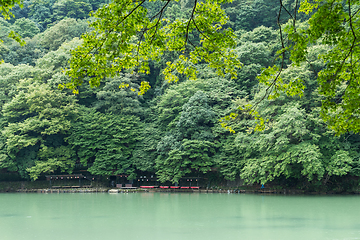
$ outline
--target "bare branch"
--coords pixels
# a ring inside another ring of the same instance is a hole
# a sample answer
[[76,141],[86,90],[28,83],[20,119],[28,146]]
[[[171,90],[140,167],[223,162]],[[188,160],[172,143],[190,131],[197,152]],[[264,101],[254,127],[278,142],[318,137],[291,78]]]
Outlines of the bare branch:
[[[272,82],[267,88],[264,95],[264,96],[251,108],[256,109],[259,104],[266,98],[268,97],[273,89],[276,85],[276,83],[281,74],[285,64],[285,51],[282,51],[282,59],[280,68],[278,73]],[[283,49],[285,49],[285,46],[283,34],[280,21],[281,15],[281,14],[283,7],[282,0],[278,0],[280,1],[280,7],[277,18],[277,23],[279,27],[280,37],[282,48]],[[290,16],[292,15],[290,14],[289,14]],[[285,8],[284,9],[287,11]]]
[[[280,0],[280,9],[283,8],[288,14],[293,20],[294,18],[292,15],[283,4],[282,0]],[[279,17],[278,20],[279,22]],[[296,15],[296,12],[295,13]]]
[[195,2],[192,10],[191,15],[186,28],[185,38],[184,45],[185,46],[188,41],[189,34],[189,30],[190,24],[193,19],[195,11],[197,4],[197,0],[195,0]]

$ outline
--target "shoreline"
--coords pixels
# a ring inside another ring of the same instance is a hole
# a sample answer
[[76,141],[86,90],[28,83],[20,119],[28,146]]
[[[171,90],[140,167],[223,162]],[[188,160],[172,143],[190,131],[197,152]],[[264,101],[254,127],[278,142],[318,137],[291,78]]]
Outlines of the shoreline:
[[198,189],[162,188],[154,187],[156,188],[143,188],[135,187],[131,188],[127,187],[118,188],[114,187],[109,187],[99,182],[94,182],[92,186],[54,186],[50,187],[47,181],[28,182],[24,181],[18,181],[14,182],[0,182],[0,193],[125,193],[148,192],[188,193],[212,193],[251,194],[261,194],[284,195],[355,195],[360,194],[360,188],[355,188],[347,190],[336,190],[328,191],[319,189],[318,191],[313,189],[311,190],[284,188],[279,187],[281,186],[272,186],[261,189],[260,186],[250,186],[246,185],[230,186],[215,186],[208,188],[204,186]]
[[48,194],[53,193],[105,193],[113,194],[122,193],[134,193],[149,192],[156,193],[154,192],[173,193],[216,193],[239,194],[257,194],[280,195],[356,195],[360,194],[360,191],[346,192],[339,193],[337,192],[307,192],[303,190],[286,189],[276,190],[261,190],[253,189],[249,190],[239,189],[165,189],[144,189],[140,188],[132,189],[121,189],[98,187],[93,188],[59,188],[53,189],[49,188],[29,189],[10,189],[7,191],[0,191],[0,193],[44,193]]

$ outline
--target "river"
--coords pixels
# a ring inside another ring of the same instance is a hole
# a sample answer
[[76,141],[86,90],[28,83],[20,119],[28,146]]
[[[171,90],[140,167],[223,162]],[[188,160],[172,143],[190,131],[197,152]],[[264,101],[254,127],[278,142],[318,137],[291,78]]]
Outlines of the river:
[[231,194],[162,193],[128,193],[112,194],[102,193],[94,194],[80,193],[72,194],[66,193],[54,194],[0,194],[0,240],[108,240],[112,239],[147,240],[221,240],[225,239],[260,240],[360,239],[360,196],[302,196]]

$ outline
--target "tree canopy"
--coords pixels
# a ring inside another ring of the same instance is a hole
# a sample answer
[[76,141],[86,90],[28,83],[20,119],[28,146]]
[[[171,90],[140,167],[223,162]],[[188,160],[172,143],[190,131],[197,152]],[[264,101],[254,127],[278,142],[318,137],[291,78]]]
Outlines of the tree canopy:
[[[167,62],[167,67],[162,71],[167,81],[178,81],[178,74],[184,74],[191,79],[195,79],[198,71],[194,65],[200,62],[206,62],[221,75],[228,73],[235,77],[241,64],[238,57],[234,55],[235,35],[231,28],[226,28],[229,19],[220,4],[228,4],[232,1],[194,1],[189,11],[181,11],[180,15],[173,19],[168,16],[167,10],[171,9],[172,1],[143,1],[115,1],[101,8],[94,14],[95,20],[91,25],[95,30],[83,36],[84,43],[73,52],[68,73],[73,81],[65,86],[74,89],[83,82],[83,76],[90,76],[90,85],[98,86],[104,77],[113,76],[125,69],[130,69],[140,72],[149,73],[149,60],[158,60],[166,52],[178,52],[177,57],[171,62]],[[291,95],[302,95],[304,87],[302,78],[295,78],[288,82],[282,82],[281,73],[288,63],[298,65],[307,61],[308,49],[317,42],[330,47],[328,52],[318,56],[327,65],[318,72],[319,93],[323,95],[321,116],[339,135],[348,131],[360,132],[359,108],[359,88],[357,63],[358,47],[357,40],[358,22],[358,1],[328,0],[318,0],[311,2],[307,0],[297,0],[292,4],[288,1],[280,1],[278,5],[278,14],[277,19],[280,30],[280,36],[279,63],[263,72],[259,80],[269,88],[264,97],[275,98],[279,96],[279,92],[283,91]],[[311,14],[306,24],[302,24],[300,13]],[[140,89],[140,94],[149,88],[148,83],[144,82]],[[256,46],[246,46],[249,52]],[[253,56],[260,60],[261,56]]]
[[10,19],[0,18],[0,36],[4,41],[0,46],[0,56],[6,62],[0,65],[0,171],[12,172],[23,179],[44,179],[45,174],[84,173],[99,176],[127,175],[129,180],[150,174],[163,183],[181,183],[182,179],[195,177],[206,180],[208,186],[228,180],[250,183],[269,183],[304,189],[328,189],[340,191],[358,188],[360,172],[360,141],[357,118],[358,105],[357,57],[358,1],[289,0],[275,1],[258,0],[208,1],[204,0],[134,1],[72,0],[31,0],[23,3],[22,8],[14,1],[12,10],[14,17]]

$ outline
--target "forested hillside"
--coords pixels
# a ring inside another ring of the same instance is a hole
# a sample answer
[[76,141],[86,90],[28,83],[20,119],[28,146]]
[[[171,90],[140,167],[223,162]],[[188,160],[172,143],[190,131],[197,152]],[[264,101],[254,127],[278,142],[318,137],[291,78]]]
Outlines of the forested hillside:
[[[73,173],[86,169],[91,175],[104,176],[127,174],[129,181],[145,174],[155,174],[161,182],[178,182],[182,177],[201,176],[217,181],[242,179],[247,183],[269,183],[304,189],[315,188],[345,190],[359,186],[360,166],[360,135],[350,132],[337,136],[320,117],[321,96],[318,89],[317,73],[325,67],[325,63],[317,57],[328,51],[328,47],[315,40],[309,48],[307,63],[293,64],[287,55],[281,77],[284,82],[300,78],[305,87],[303,96],[289,96],[282,91],[277,99],[270,100],[264,97],[268,87],[259,83],[257,76],[266,68],[273,65],[276,53],[281,47],[277,19],[279,8],[277,1],[258,0],[252,1],[238,0],[222,5],[229,19],[225,27],[230,27],[236,35],[236,46],[233,51],[242,64],[234,79],[230,73],[220,76],[203,61],[195,65],[198,75],[196,80],[190,80],[183,74],[178,74],[179,82],[166,82],[163,71],[169,61],[174,61],[177,53],[165,52],[158,61],[149,61],[150,73],[134,73],[130,70],[125,70],[113,77],[104,78],[98,87],[91,88],[88,83],[91,77],[85,77],[77,95],[70,89],[59,89],[59,84],[70,83],[70,78],[63,71],[69,67],[70,51],[82,44],[81,35],[93,29],[88,25],[95,20],[88,14],[106,5],[108,1],[82,0],[30,0],[23,3],[23,7],[16,6],[12,11],[15,17],[8,20],[0,18],[0,31],[3,42],[0,46],[0,58],[5,61],[0,66],[0,104],[1,108],[0,171],[18,173],[21,179],[36,180],[47,174]],[[171,1],[164,16],[169,19],[181,18],[192,10],[192,1]],[[238,109],[248,104],[256,105],[258,113],[267,120],[264,131],[254,131],[258,120]],[[222,127],[219,120],[234,113],[239,115],[227,123],[235,132]],[[23,46],[7,36],[11,30],[18,33],[27,44]],[[147,81],[151,87],[144,95],[138,94],[141,81]],[[310,15],[300,14],[298,18],[305,26]],[[160,7],[149,2],[147,7],[151,10]],[[283,1],[290,6],[296,1]]]

